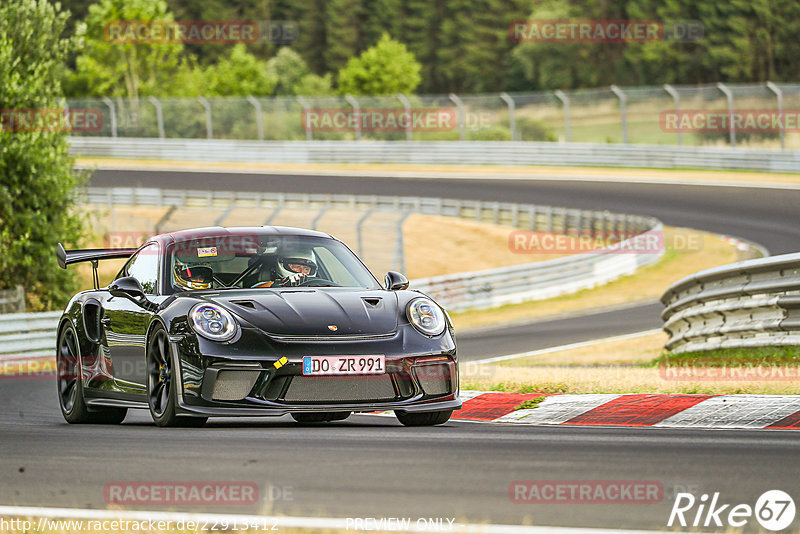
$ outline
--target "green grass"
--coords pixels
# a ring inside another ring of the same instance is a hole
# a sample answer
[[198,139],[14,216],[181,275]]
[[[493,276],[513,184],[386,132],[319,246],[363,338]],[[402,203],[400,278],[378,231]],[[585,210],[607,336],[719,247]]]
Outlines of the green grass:
[[546,397],[542,396],[523,401],[523,402],[515,407],[514,406],[514,410],[529,409],[536,408],[541,402],[545,400]]
[[755,348],[735,348],[679,353],[667,353],[653,360],[649,365],[654,366],[664,365],[675,366],[733,367],[763,366],[784,365],[790,364],[800,366],[800,347],[757,347]]

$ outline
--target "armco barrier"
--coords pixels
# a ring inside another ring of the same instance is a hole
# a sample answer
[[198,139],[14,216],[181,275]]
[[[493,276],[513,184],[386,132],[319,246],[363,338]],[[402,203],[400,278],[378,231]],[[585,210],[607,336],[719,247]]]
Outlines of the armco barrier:
[[10,357],[37,357],[54,356],[56,348],[56,329],[61,312],[47,312],[43,313],[17,314],[0,314],[0,360]]
[[660,299],[666,308],[662,314],[664,329],[670,337],[665,347],[674,352],[698,351],[721,348],[791,345],[800,345],[800,252],[736,263],[698,272],[673,284]]
[[734,169],[773,172],[800,172],[800,152],[655,145],[630,145],[577,143],[482,141],[254,141],[236,140],[80,137],[72,136],[70,153],[75,156],[215,162],[279,163],[355,163],[438,164],[468,164],[510,166],[521,165],[642,167],[653,168]]

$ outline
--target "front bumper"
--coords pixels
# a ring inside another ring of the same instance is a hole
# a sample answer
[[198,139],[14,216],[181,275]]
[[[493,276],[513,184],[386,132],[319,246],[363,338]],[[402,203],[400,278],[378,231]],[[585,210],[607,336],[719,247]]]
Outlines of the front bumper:
[[[179,391],[178,410],[181,414],[207,416],[279,416],[291,413],[316,412],[369,412],[395,410],[409,412],[460,410],[455,342],[448,336],[436,344],[434,352],[393,354],[394,344],[366,342],[360,346],[327,344],[286,347],[267,355],[250,353],[246,355],[205,355],[198,344],[179,339],[171,343],[177,368],[181,370],[177,386]],[[303,355],[346,355],[383,353],[386,358],[386,373],[381,375],[303,376],[302,371]]]

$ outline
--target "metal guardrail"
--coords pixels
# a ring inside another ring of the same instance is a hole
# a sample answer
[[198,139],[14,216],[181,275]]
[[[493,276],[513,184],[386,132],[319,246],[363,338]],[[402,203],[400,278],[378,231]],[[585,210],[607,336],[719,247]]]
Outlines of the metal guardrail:
[[662,314],[664,329],[670,337],[665,348],[674,352],[699,351],[721,348],[791,345],[800,345],[800,252],[735,263],[702,271],[685,278],[670,286],[661,299],[666,308]]
[[511,166],[538,165],[565,166],[600,166],[677,169],[688,168],[777,172],[800,172],[800,151],[781,151],[654,145],[628,145],[577,143],[457,141],[271,141],[79,137],[72,136],[70,154],[78,156],[211,162],[286,163],[333,163],[466,164]]
[[510,303],[543,299],[587,289],[635,272],[638,268],[657,262],[664,252],[642,244],[630,245],[643,239],[642,234],[660,233],[662,225],[656,218],[536,205],[435,198],[358,195],[293,194],[262,192],[189,191],[152,188],[87,188],[84,200],[92,204],[227,208],[242,207],[270,210],[294,208],[326,210],[337,209],[426,214],[489,222],[520,229],[595,239],[604,242],[622,239],[615,247],[517,266],[413,280],[411,287],[426,292],[450,310],[457,311],[473,308],[488,308]]
[[0,360],[11,357],[15,358],[26,357],[46,357],[55,355],[56,339],[56,328],[62,311],[53,312],[22,314],[0,314]]

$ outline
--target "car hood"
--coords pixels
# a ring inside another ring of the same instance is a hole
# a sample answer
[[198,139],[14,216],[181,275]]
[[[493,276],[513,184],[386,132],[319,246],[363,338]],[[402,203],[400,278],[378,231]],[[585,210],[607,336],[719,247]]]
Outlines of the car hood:
[[390,334],[398,329],[398,300],[395,292],[380,290],[324,288],[296,288],[279,290],[261,289],[253,291],[223,293],[208,299],[218,302],[267,334],[282,336],[362,336]]

